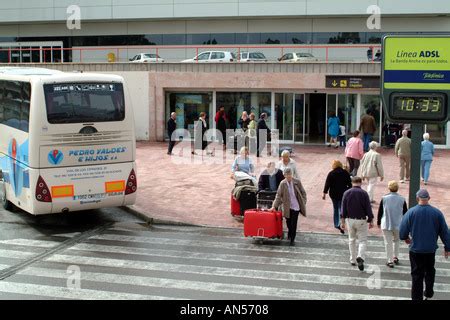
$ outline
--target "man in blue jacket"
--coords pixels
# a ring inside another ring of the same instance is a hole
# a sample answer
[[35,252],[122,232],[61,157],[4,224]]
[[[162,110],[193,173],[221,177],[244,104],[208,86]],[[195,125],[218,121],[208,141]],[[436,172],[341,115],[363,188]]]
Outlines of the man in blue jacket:
[[[420,300],[433,298],[434,293],[433,289],[435,278],[435,255],[438,247],[437,242],[438,237],[440,237],[445,246],[444,257],[448,259],[450,248],[450,234],[444,216],[440,210],[428,204],[431,197],[426,189],[421,189],[416,194],[418,205],[409,209],[403,218],[400,228],[400,239],[406,241],[410,246],[410,256],[412,283],[412,300]],[[425,279],[425,291],[423,291],[423,283]]]

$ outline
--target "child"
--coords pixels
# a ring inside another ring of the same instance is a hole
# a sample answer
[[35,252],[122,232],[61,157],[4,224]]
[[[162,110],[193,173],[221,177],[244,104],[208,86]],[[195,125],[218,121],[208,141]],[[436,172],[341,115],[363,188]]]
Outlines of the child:
[[340,146],[346,147],[346,130],[345,126],[341,125],[340,126],[340,133],[339,138]]

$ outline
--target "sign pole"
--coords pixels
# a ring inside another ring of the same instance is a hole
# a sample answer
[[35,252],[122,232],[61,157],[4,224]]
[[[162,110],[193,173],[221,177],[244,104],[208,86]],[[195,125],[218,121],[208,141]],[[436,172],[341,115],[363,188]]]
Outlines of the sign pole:
[[424,131],[424,124],[417,123],[413,123],[411,126],[412,133],[411,138],[411,168],[409,194],[409,209],[417,204],[416,198],[416,194],[420,187],[421,153],[421,143]]

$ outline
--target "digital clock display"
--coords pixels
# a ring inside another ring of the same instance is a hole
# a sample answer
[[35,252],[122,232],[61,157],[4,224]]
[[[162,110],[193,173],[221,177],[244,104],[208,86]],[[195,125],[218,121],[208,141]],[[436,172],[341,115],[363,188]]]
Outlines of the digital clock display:
[[446,95],[437,93],[435,94],[402,94],[394,93],[391,97],[391,114],[393,118],[401,120],[432,120],[437,121],[446,120],[448,115],[447,110],[447,106]]

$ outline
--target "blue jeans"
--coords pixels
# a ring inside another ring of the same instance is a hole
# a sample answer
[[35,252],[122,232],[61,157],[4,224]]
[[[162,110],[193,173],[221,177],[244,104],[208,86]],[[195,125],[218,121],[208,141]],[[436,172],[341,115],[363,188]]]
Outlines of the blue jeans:
[[432,160],[421,160],[421,169],[422,177],[425,182],[428,182]]
[[363,137],[364,147],[364,152],[370,151],[369,150],[369,144],[372,140],[373,135],[369,133],[364,133]]
[[342,199],[336,200],[338,199],[332,199],[333,206],[333,210],[334,224],[335,228],[339,228],[340,226],[340,215],[341,209]]

